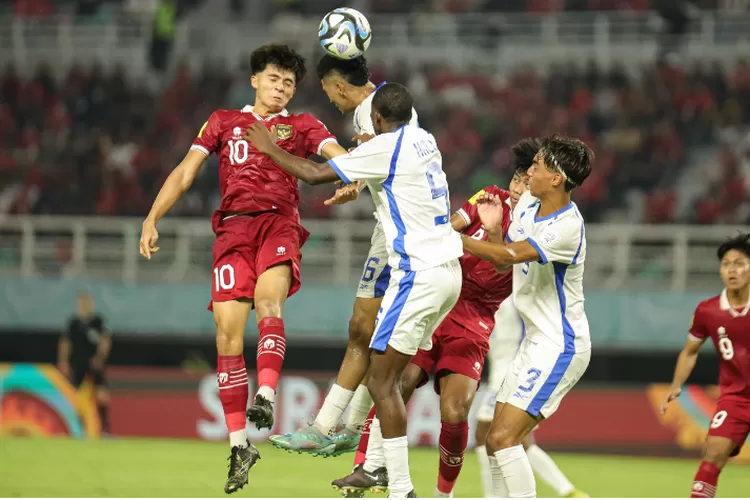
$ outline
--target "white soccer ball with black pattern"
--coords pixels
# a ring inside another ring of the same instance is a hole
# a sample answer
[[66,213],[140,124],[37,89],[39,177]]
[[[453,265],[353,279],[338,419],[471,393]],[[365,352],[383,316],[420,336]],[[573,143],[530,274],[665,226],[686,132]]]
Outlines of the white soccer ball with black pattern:
[[369,23],[365,16],[355,9],[345,7],[336,9],[326,14],[319,26],[319,37],[322,48],[330,55],[340,59],[351,59],[362,56],[369,46],[371,41],[372,35]]

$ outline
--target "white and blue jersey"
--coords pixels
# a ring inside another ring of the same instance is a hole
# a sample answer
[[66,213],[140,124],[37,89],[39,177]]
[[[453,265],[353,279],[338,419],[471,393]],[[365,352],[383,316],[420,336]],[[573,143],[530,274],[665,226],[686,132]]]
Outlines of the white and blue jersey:
[[512,223],[507,235],[508,242],[527,240],[539,253],[539,261],[514,265],[513,273],[513,303],[523,321],[525,336],[515,357],[505,376],[497,401],[514,405],[534,416],[541,414],[547,418],[557,410],[562,399],[583,375],[590,361],[591,347],[588,322],[584,310],[583,275],[586,252],[584,220],[573,202],[548,216],[538,217],[540,201],[527,192],[520,199],[514,210]]
[[450,210],[449,191],[445,175],[442,169],[442,158],[433,135],[420,128],[406,125],[392,132],[382,134],[361,145],[351,152],[333,159],[328,162],[342,180],[348,183],[364,179],[372,195],[378,216],[386,236],[389,264],[391,268],[406,271],[417,271],[434,267],[458,258],[464,253],[460,235],[453,230],[450,224]]
[[[375,135],[375,132],[371,116],[372,104],[373,98],[378,89],[387,83],[385,81],[377,86],[375,90],[362,101],[356,108],[353,114],[353,123],[355,134],[358,135],[366,134],[371,135]],[[419,126],[418,119],[418,115],[416,110],[412,107],[412,117],[409,123],[411,125],[417,127]]]
[[433,332],[455,305],[461,290],[461,269],[458,259],[464,252],[459,234],[451,228],[449,193],[445,175],[442,169],[442,158],[433,136],[422,129],[411,125],[405,125],[394,131],[378,135],[349,153],[328,162],[342,180],[348,183],[364,179],[372,195],[383,230],[391,273],[377,320],[371,346],[374,351],[383,352],[389,346],[403,354],[414,355],[419,348],[430,349]]

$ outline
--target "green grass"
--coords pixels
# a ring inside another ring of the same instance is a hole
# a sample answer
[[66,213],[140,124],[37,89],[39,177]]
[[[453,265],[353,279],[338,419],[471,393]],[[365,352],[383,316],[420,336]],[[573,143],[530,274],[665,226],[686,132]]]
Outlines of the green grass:
[[[228,448],[226,444],[194,441],[121,439],[102,441],[46,440],[3,437],[0,441],[0,497],[45,497],[56,496],[79,497],[222,497],[227,464]],[[574,484],[594,497],[687,497],[698,462],[694,460],[587,455],[552,454]],[[236,497],[332,497],[338,495],[330,486],[330,481],[350,472],[352,455],[326,459],[302,455],[291,455],[266,445],[260,447],[262,459],[251,472],[250,483]],[[411,449],[410,454],[411,470],[418,494],[430,497],[436,484],[438,453],[430,449]],[[718,492],[723,497],[742,497],[750,494],[750,465],[729,465],[722,474]],[[456,497],[482,497],[476,456],[470,451],[455,491]],[[554,493],[541,482],[538,486],[538,496],[551,497]]]

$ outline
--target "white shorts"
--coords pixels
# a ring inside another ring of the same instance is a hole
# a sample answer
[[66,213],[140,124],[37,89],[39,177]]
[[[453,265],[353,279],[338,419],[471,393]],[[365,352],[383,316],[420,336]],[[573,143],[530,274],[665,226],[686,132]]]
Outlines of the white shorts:
[[460,262],[456,259],[433,268],[417,271],[392,270],[389,284],[376,320],[375,331],[369,347],[378,352],[384,352],[389,345],[402,354],[413,355],[420,349],[429,350],[432,346],[432,334],[452,309],[457,301],[461,291],[462,275]]
[[524,335],[523,321],[518,313],[511,296],[502,302],[495,316],[495,327],[490,338],[490,349],[487,359],[489,363],[489,376],[488,387],[484,390],[480,405],[477,411],[477,419],[486,422],[492,421],[498,392],[502,385],[508,370],[519,348],[520,343]]
[[533,416],[541,415],[548,418],[557,410],[563,398],[582,377],[588,366],[591,354],[591,350],[575,353],[560,353],[557,349],[531,341],[527,337],[522,341],[521,346],[508,371],[497,397],[497,402],[511,404],[527,412]]
[[386,245],[386,237],[381,224],[378,220],[371,236],[371,245],[361,278],[358,287],[356,297],[361,298],[382,298],[384,295],[389,283],[391,271],[391,267],[387,264],[388,260],[388,255]]

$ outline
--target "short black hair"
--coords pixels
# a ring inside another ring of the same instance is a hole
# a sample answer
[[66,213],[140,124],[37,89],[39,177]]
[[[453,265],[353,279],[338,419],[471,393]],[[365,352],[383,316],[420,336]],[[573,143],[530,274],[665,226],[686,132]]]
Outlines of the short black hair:
[[516,143],[511,149],[514,157],[513,161],[514,171],[515,169],[514,175],[527,175],[529,167],[530,168],[536,155],[541,147],[541,140],[537,138],[525,138]]
[[574,188],[582,185],[590,173],[595,156],[592,150],[581,140],[562,135],[556,134],[543,139],[540,150],[543,156],[545,163],[550,170],[555,169],[563,173],[566,178],[565,185],[565,191],[569,192]]
[[741,233],[736,236],[726,241],[720,245],[717,251],[718,260],[723,260],[725,254],[732,250],[736,250],[744,254],[750,259],[750,233]]
[[412,119],[413,98],[408,89],[404,86],[398,83],[386,83],[377,90],[372,101],[372,108],[384,117],[384,119],[391,123],[407,123]]
[[326,54],[319,61],[316,68],[318,77],[321,80],[333,73],[337,73],[350,84],[359,87],[365,86],[369,82],[370,74],[366,60],[363,56],[345,60],[336,58]]
[[304,78],[307,72],[305,64],[305,59],[294,50],[287,45],[275,44],[268,44],[258,48],[252,52],[250,59],[251,70],[253,75],[264,71],[268,65],[275,65],[284,70],[291,71],[295,74],[295,84],[299,84]]

